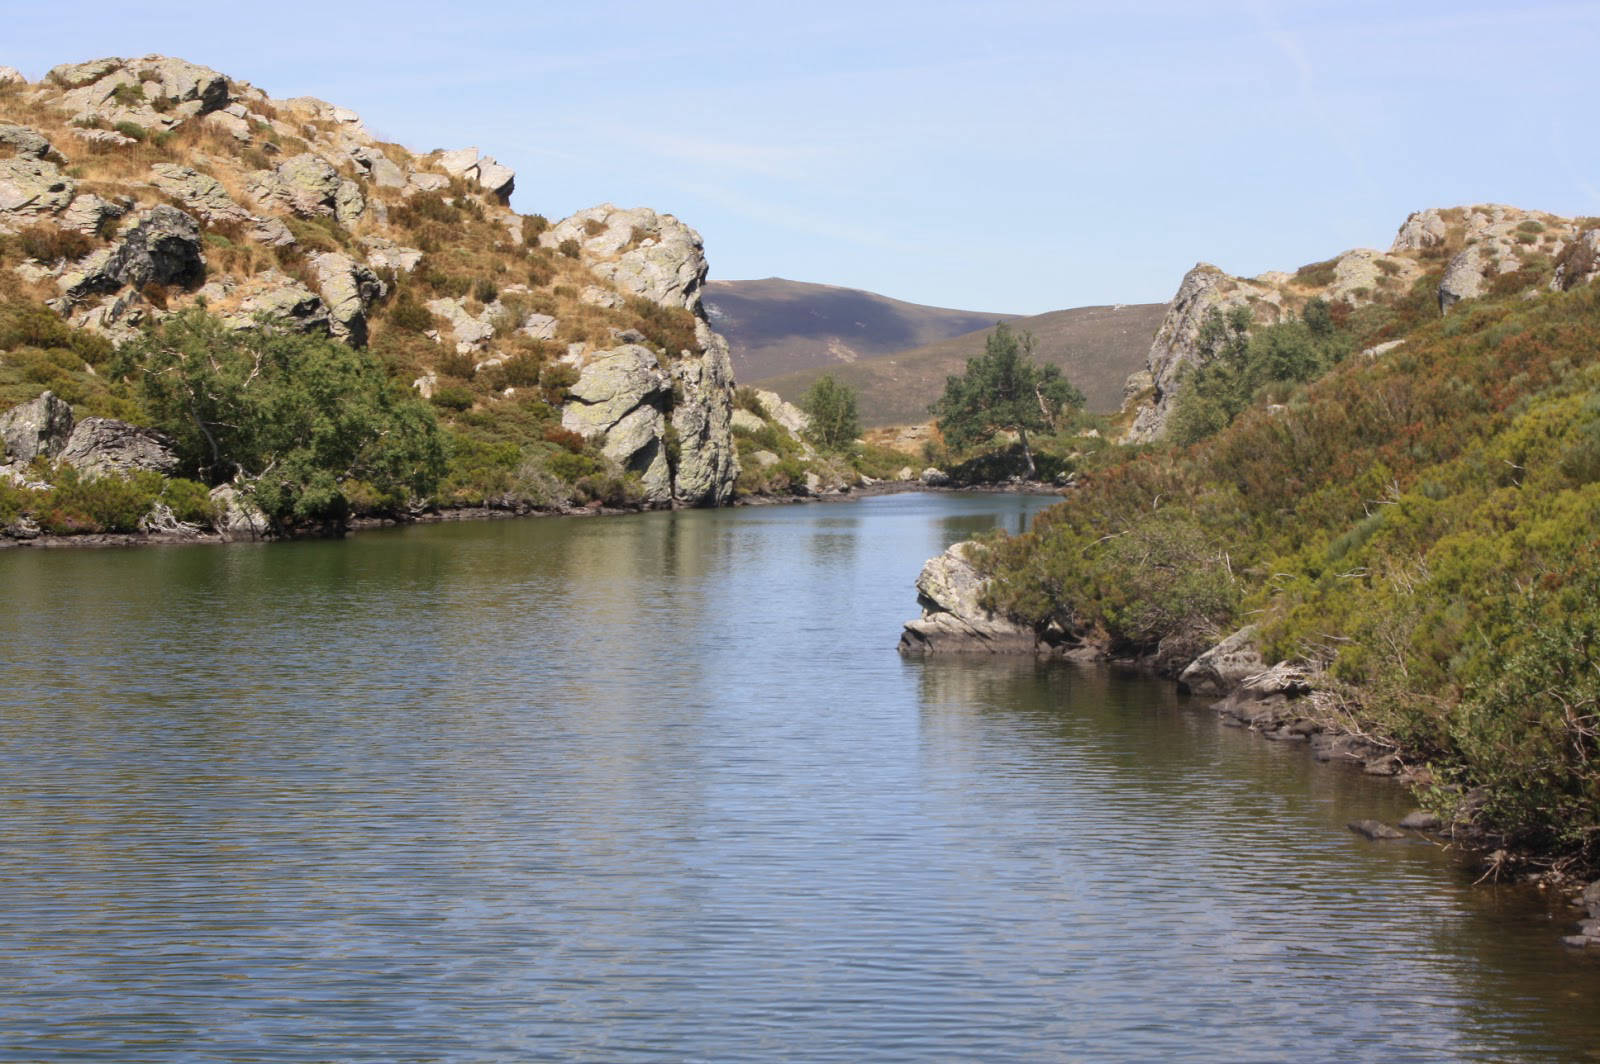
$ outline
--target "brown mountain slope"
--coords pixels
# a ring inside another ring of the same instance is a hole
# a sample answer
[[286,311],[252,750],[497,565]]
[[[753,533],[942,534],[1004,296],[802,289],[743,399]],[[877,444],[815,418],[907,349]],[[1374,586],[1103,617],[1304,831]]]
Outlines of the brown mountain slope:
[[743,382],[816,367],[835,367],[957,336],[1010,318],[1014,315],[955,310],[908,303],[860,290],[771,278],[760,280],[710,281],[704,291],[704,304],[712,325],[729,340],[736,379]]
[[[1166,310],[1166,303],[1076,308],[1010,320],[1012,328],[1034,334],[1040,360],[1060,366],[1066,376],[1085,393],[1090,411],[1109,412],[1119,408],[1127,375],[1143,366],[1153,336]],[[985,339],[993,322],[975,331],[912,349],[849,364],[815,368],[761,379],[740,379],[775,391],[794,402],[826,371],[858,390],[861,419],[866,427],[922,422],[928,418],[927,407],[942,393],[946,376],[963,371],[967,359],[983,352]]]

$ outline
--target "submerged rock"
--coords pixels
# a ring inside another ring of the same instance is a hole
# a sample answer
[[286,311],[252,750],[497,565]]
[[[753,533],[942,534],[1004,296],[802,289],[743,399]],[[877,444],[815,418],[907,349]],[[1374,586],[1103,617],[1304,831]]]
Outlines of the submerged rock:
[[1350,830],[1375,841],[1402,839],[1407,837],[1405,832],[1377,820],[1371,819],[1364,819],[1350,822],[1347,826]]

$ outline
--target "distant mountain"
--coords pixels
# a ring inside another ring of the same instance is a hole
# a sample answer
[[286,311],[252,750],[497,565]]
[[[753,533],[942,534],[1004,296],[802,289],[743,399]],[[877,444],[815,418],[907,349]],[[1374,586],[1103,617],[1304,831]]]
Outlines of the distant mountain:
[[818,367],[836,367],[953,337],[1014,317],[1010,314],[966,311],[918,305],[855,289],[769,278],[764,280],[710,281],[704,289],[703,304],[712,325],[729,340],[736,379],[740,383]]
[[[1168,307],[1159,303],[1075,308],[1008,320],[1014,329],[1035,335],[1038,358],[1061,367],[1066,376],[1085,393],[1090,411],[1111,412],[1119,408],[1128,374],[1143,368],[1153,337]],[[772,389],[794,402],[826,371],[858,389],[861,420],[866,427],[923,422],[929,418],[927,407],[942,393],[946,376],[963,371],[967,359],[983,352],[985,338],[994,325],[993,320],[966,334],[850,364],[825,366],[758,379],[747,374],[738,382]]]

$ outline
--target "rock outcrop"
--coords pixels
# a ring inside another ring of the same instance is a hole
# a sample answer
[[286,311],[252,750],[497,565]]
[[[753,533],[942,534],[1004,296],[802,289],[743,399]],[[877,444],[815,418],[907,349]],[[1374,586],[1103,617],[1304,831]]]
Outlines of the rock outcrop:
[[686,308],[699,314],[707,266],[700,234],[671,215],[660,214],[648,208],[623,209],[605,204],[578,212],[540,235],[540,243],[554,249],[569,239],[577,242],[593,273],[625,291],[665,306]]
[[141,471],[172,475],[177,471],[178,461],[171,440],[157,432],[114,419],[98,417],[88,417],[77,423],[58,457],[88,476],[125,475]]
[[48,390],[33,400],[16,406],[0,415],[0,442],[3,446],[3,457],[6,463],[24,466],[39,457],[53,458],[59,454],[72,433],[74,418],[71,406]]
[[974,544],[963,541],[925,563],[916,583],[922,616],[906,624],[899,643],[899,652],[910,655],[934,653],[1034,653],[1043,647],[1034,631],[984,609],[980,601],[985,582],[966,556]]
[[[1388,252],[1355,248],[1325,262],[1310,264],[1292,273],[1271,270],[1253,278],[1231,276],[1210,264],[1200,263],[1185,276],[1151,345],[1145,368],[1130,376],[1125,389],[1125,409],[1132,413],[1125,442],[1147,442],[1163,436],[1187,376],[1213,356],[1200,342],[1206,320],[1215,312],[1226,315],[1235,308],[1249,309],[1252,327],[1275,324],[1300,313],[1313,297],[1352,308],[1402,295],[1440,259],[1449,258],[1436,295],[1442,313],[1461,301],[1488,294],[1498,279],[1551,256],[1578,236],[1573,221],[1549,214],[1496,205],[1415,212],[1401,226]],[[1580,251],[1571,257],[1588,261]]]
[[1181,688],[1195,694],[1221,696],[1235,689],[1246,680],[1264,671],[1266,666],[1256,643],[1256,627],[1251,625],[1237,631],[1195,659],[1179,674],[1178,681]]
[[731,433],[733,373],[727,342],[703,322],[697,327],[703,352],[679,359],[672,367],[672,379],[682,399],[672,410],[670,422],[679,444],[672,496],[679,503],[692,506],[723,505],[730,501],[739,470]]
[[589,354],[582,367],[578,381],[569,388],[571,400],[563,409],[562,424],[567,429],[602,441],[601,452],[627,470],[640,474],[647,501],[657,505],[670,503],[674,497],[673,480],[664,443],[667,407],[672,398],[672,381],[652,351],[635,343]]
[[74,270],[61,278],[60,287],[68,300],[76,302],[94,294],[114,292],[125,286],[140,288],[148,284],[191,286],[199,283],[205,275],[199,226],[194,218],[173,207],[163,204],[147,210],[116,244],[93,254]]
[[373,305],[385,296],[387,288],[371,269],[343,254],[328,251],[312,258],[310,265],[319,283],[320,296],[329,316],[332,335],[357,347],[367,344],[367,315]]
[[147,471],[168,474],[175,472],[178,463],[170,441],[160,434],[113,418],[89,417],[77,423],[70,405],[47,390],[32,401],[18,405],[0,415],[0,440],[3,444],[5,462],[18,469],[40,458],[65,462],[89,477]]

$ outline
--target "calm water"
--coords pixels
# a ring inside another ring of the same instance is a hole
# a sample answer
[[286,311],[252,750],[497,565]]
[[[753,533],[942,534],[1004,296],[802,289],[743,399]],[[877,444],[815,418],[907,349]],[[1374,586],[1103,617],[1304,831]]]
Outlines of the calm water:
[[902,661],[893,649],[923,559],[994,524],[1017,528],[1039,499],[903,495],[841,505],[439,526],[361,535],[351,542],[0,555],[0,1059],[153,1061],[880,1060],[1600,1060],[1600,965],[1560,948],[1565,925],[1522,893],[1470,887],[1449,856],[1424,843],[1375,845],[1344,830],[1346,819],[1403,813],[1399,790],[1219,725],[1158,683],[1030,661]]

